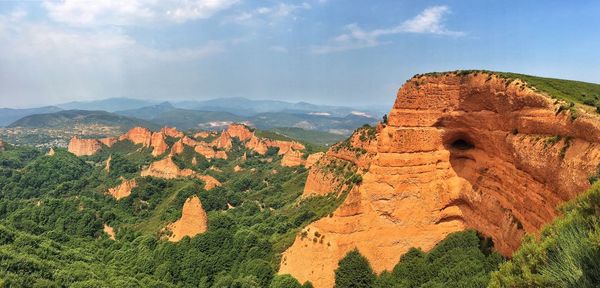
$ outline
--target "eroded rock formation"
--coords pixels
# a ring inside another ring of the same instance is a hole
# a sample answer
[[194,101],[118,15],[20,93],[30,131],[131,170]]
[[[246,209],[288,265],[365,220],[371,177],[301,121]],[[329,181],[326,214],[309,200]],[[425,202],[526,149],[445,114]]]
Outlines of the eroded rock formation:
[[304,165],[305,160],[303,158],[303,153],[299,151],[291,149],[290,149],[283,155],[281,163],[282,166],[287,167],[300,166]]
[[117,200],[119,200],[126,197],[130,195],[133,188],[137,187],[137,183],[135,179],[128,180],[124,179],[122,179],[122,183],[116,187],[112,188],[109,189],[107,193],[113,197]]
[[105,138],[102,138],[98,140],[103,144],[108,147],[112,147],[112,145],[118,141],[118,138],[114,137],[109,137]]
[[209,175],[198,175],[197,178],[198,178],[204,182],[205,182],[204,189],[206,190],[210,190],[218,186],[221,186],[221,182],[220,182],[216,179],[213,177]]
[[332,287],[338,261],[351,249],[358,248],[369,260],[375,271],[390,270],[411,246],[429,250],[449,233],[472,227],[493,238],[496,249],[507,256],[518,247],[525,232],[534,233],[557,215],[555,208],[589,187],[588,177],[600,162],[600,118],[580,110],[575,121],[569,113],[560,110],[561,103],[517,81],[511,81],[485,73],[448,73],[442,75],[422,76],[411,79],[399,91],[387,124],[337,145],[328,151],[326,156],[312,168],[306,186],[313,187],[304,195],[332,193],[331,180],[340,177],[326,168],[329,161],[351,161],[362,175],[362,183],[350,192],[344,202],[333,214],[308,225],[282,257],[280,273],[290,273],[302,282],[309,280],[317,287]]
[[152,133],[150,145],[153,147],[152,155],[156,157],[161,155],[166,152],[169,148],[169,147],[165,140],[165,135],[161,132],[154,132],[156,133]]
[[315,164],[323,157],[325,153],[323,152],[318,152],[316,153],[310,154],[307,158],[305,164],[305,168],[309,168],[313,166]]
[[252,131],[246,126],[242,124],[230,124],[225,132],[232,137],[236,137],[241,141],[243,142],[249,140],[253,135],[254,137],[254,132]]
[[106,224],[103,224],[103,230],[109,237],[109,239],[114,240],[116,235],[113,228],[110,226]]
[[2,140],[0,140],[0,151],[4,151],[5,147],[4,141]]
[[127,140],[131,141],[135,144],[140,144],[144,147],[149,147],[151,142],[152,132],[149,130],[145,128],[139,127],[135,127],[130,130],[125,134],[120,136],[118,140],[120,141]]
[[94,139],[81,139],[75,136],[71,138],[68,147],[68,151],[72,153],[77,156],[89,156],[94,154],[103,147],[98,140]]
[[184,137],[184,134],[176,129],[175,127],[164,127],[159,131],[161,132],[166,136],[174,138],[180,138]]
[[161,160],[153,162],[149,167],[141,172],[141,177],[149,176],[158,177],[156,178],[172,179],[180,177],[185,177],[192,176],[195,172],[189,169],[181,169],[175,164],[170,156],[168,156]]
[[186,200],[183,206],[181,218],[175,222],[165,228],[171,232],[171,234],[167,240],[175,242],[179,241],[186,236],[192,237],[198,234],[206,232],[208,225],[207,215],[202,206],[200,199],[196,196],[192,196]]

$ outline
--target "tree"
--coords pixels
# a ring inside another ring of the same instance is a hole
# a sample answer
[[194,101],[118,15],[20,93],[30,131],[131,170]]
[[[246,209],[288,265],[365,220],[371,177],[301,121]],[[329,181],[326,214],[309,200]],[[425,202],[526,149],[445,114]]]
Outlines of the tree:
[[339,261],[339,266],[335,271],[335,288],[360,288],[364,287],[366,288],[371,287],[376,277],[367,259],[363,256],[360,253],[356,248],[346,254],[344,258]]
[[294,277],[288,274],[283,274],[285,275],[276,275],[271,282],[269,288],[301,288],[302,286]]

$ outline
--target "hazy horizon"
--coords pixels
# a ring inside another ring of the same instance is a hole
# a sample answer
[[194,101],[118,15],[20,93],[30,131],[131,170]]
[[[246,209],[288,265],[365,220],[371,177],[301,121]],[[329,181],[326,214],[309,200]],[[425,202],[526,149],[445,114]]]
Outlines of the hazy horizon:
[[20,108],[53,105],[73,101],[86,101],[110,98],[129,98],[156,101],[177,101],[240,97],[256,100],[275,100],[346,106],[377,105],[388,106],[393,103],[398,88],[415,73],[463,69],[480,69],[511,72],[599,83],[600,49],[599,21],[600,3],[584,1],[549,1],[544,3],[515,1],[491,3],[476,1],[380,1],[366,4],[362,1],[319,0],[293,1],[196,0],[192,1],[105,1],[99,2],[46,0],[26,2],[4,0],[0,5],[0,107]]

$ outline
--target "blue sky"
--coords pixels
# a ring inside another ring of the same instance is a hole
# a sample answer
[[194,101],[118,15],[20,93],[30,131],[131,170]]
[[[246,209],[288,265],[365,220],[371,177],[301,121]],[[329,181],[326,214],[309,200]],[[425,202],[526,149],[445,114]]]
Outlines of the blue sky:
[[345,0],[267,1],[229,0],[137,0],[59,1],[0,1],[0,107],[28,107],[77,100],[126,97],[160,100],[207,99],[221,97],[241,97],[357,106],[364,105],[391,106],[398,88],[415,73],[463,69],[483,69],[507,71],[600,83],[600,1],[357,1]]

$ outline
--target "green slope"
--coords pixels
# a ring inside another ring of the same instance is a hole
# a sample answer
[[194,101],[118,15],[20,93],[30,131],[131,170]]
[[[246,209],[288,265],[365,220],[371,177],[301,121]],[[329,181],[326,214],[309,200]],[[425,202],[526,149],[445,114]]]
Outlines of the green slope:
[[78,125],[97,125],[104,126],[119,127],[123,130],[127,130],[133,127],[140,126],[146,127],[150,129],[159,129],[158,125],[144,120],[123,116],[103,111],[70,110],[53,113],[38,114],[27,116],[12,123],[7,127],[41,128],[52,128],[59,129],[72,128]]

